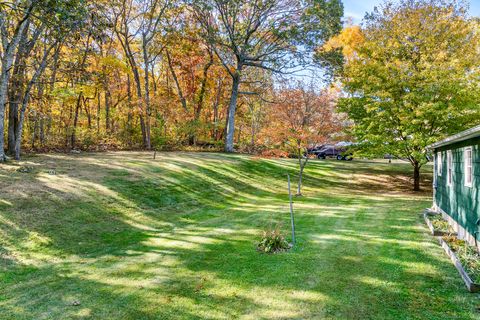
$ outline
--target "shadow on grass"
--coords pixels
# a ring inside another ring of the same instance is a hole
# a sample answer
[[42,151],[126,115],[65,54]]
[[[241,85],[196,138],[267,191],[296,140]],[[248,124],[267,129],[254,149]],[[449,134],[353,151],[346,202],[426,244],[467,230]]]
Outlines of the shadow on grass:
[[[411,211],[421,209],[423,204],[403,193],[404,180],[387,183],[377,176],[406,177],[405,172],[396,167],[359,165],[353,163],[313,162],[309,164],[305,184],[312,196],[296,199],[298,247],[286,254],[262,255],[255,251],[256,233],[273,218],[287,222],[285,173],[296,174],[295,161],[254,160],[236,156],[194,154],[161,159],[159,164],[143,158],[132,160],[105,159],[91,162],[88,156],[62,159],[60,179],[66,186],[55,185],[43,179],[36,180],[42,191],[38,198],[25,198],[10,206],[1,215],[5,247],[40,255],[38,266],[17,264],[10,266],[0,280],[8,291],[0,289],[0,305],[8,314],[27,319],[50,315],[68,318],[176,319],[195,318],[234,318],[247,315],[258,318],[353,318],[406,319],[413,315],[419,318],[473,318],[471,311],[474,303],[462,290],[462,284],[447,260],[430,253],[426,248],[439,251],[432,245],[425,245],[424,229],[418,227],[419,218]],[[106,176],[84,175],[64,169],[76,166],[86,166],[92,172],[104,172]],[[400,192],[400,198],[381,194],[392,190]],[[48,258],[58,257],[62,262],[49,263]],[[81,306],[71,306],[74,299],[81,299]],[[285,313],[271,316],[283,305]],[[8,222],[15,230],[5,229]],[[71,198],[72,190],[79,193]]]

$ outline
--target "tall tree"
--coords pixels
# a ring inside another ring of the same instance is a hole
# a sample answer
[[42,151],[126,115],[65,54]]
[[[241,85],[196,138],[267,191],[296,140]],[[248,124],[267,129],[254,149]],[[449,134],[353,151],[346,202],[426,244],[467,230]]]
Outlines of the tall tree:
[[343,7],[340,0],[190,0],[190,4],[196,17],[203,29],[203,36],[212,48],[229,74],[232,80],[226,127],[225,146],[225,152],[234,152],[234,132],[236,107],[244,70],[249,67],[265,69],[277,73],[285,73],[295,70],[309,62],[313,49],[334,34],[340,31],[341,24],[340,20],[343,14]]
[[467,17],[466,8],[456,1],[426,0],[405,0],[397,4],[389,1],[364,18],[363,39],[355,48],[355,52],[346,64],[342,76],[344,87],[349,96],[340,101],[341,107],[354,122],[353,131],[357,138],[372,150],[391,154],[408,160],[414,168],[414,190],[420,190],[420,169],[427,161],[426,146],[439,138],[468,126],[480,120],[479,96],[480,62],[480,38],[476,22]]
[[[83,0],[42,1],[38,0],[31,3],[27,1],[14,2],[6,7],[19,6],[14,9],[20,11],[25,23],[16,26],[13,32],[13,38],[9,43],[8,36],[9,26],[4,21],[2,29],[4,48],[4,59],[8,60],[10,47],[15,41],[19,42],[14,48],[15,56],[15,64],[13,70],[14,74],[13,81],[9,81],[9,69],[2,86],[10,86],[9,117],[9,147],[16,159],[20,159],[20,151],[25,113],[29,103],[31,92],[45,69],[50,54],[66,36],[82,22],[84,4]],[[36,60],[32,67],[27,68],[26,58],[30,58]],[[3,120],[2,125],[2,144],[0,148],[3,154]],[[6,61],[5,66],[11,66],[11,62]],[[10,17],[16,15],[12,13],[8,13]],[[0,102],[3,110],[5,105]],[[6,12],[1,14],[6,16]]]
[[[161,52],[163,48],[154,48],[152,45],[156,36],[166,29],[166,14],[172,3],[168,0],[161,1],[157,0],[140,1],[136,0],[122,0],[119,6],[114,6],[114,15],[115,19],[114,24],[116,33],[132,70],[138,101],[138,105],[142,110],[140,117],[144,147],[148,149],[151,149],[151,136],[150,119],[151,115],[150,90],[150,72],[151,64]],[[143,80],[140,78],[143,70]]]
[[6,159],[4,144],[4,129],[5,109],[8,93],[8,84],[9,84],[16,51],[23,34],[24,36],[37,1],[18,1],[14,2],[0,2],[0,29],[1,41],[0,78],[0,161],[5,161]]

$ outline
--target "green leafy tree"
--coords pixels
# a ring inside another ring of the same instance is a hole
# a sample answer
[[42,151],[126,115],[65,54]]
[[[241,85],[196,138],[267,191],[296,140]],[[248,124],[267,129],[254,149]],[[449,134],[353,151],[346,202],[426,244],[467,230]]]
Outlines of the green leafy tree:
[[467,16],[465,6],[455,1],[425,0],[406,0],[396,4],[387,0],[381,7],[365,17],[362,32],[362,41],[356,44],[353,52],[346,62],[341,74],[344,87],[347,97],[340,100],[340,109],[348,114],[353,123],[352,131],[361,143],[377,153],[388,153],[400,158],[408,159],[414,169],[414,190],[420,190],[420,169],[427,161],[426,146],[447,135],[472,125],[480,120],[479,93],[479,81],[480,41],[477,22]]

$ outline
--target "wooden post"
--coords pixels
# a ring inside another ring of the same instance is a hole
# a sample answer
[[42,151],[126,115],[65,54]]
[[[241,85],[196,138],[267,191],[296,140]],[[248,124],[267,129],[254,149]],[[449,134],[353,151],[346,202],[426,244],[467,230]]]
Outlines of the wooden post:
[[287,174],[288,182],[288,190],[289,194],[290,210],[291,221],[292,235],[292,244],[295,245],[295,229],[294,220],[293,207],[292,198],[291,187],[290,178],[289,174]]
[[155,161],[156,157],[156,149],[154,152],[153,158]]

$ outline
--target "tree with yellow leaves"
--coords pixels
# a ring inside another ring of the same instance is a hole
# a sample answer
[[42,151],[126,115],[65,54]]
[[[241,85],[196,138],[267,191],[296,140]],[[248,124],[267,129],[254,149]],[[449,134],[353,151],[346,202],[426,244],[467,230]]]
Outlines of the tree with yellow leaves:
[[325,51],[342,50],[346,57],[343,69],[340,73],[346,97],[339,102],[342,111],[346,112],[354,123],[352,131],[361,143],[377,153],[387,153],[409,161],[414,168],[414,190],[420,190],[420,169],[427,161],[426,146],[444,136],[469,126],[480,121],[480,67],[480,36],[477,22],[467,16],[465,6],[457,1],[429,0],[405,0],[398,3],[388,1],[365,18],[362,28],[352,27],[330,41]]

